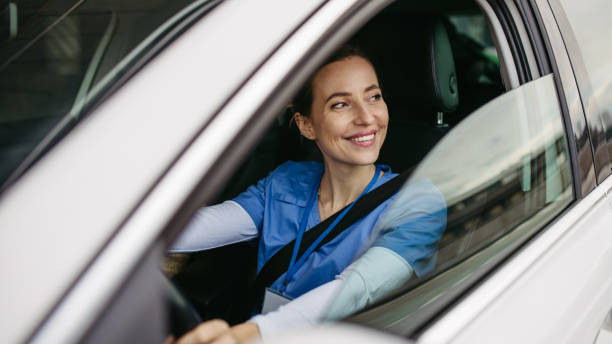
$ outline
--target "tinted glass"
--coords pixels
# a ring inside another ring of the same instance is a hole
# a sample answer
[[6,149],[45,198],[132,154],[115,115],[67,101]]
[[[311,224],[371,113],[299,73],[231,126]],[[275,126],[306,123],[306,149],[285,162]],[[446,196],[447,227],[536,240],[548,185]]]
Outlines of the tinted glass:
[[11,29],[10,33],[6,33],[0,49],[0,161],[0,186],[4,186],[10,176],[16,177],[56,140],[81,118],[88,98],[93,91],[102,86],[101,80],[125,71],[129,61],[135,60],[138,54],[146,51],[154,40],[167,30],[193,0],[170,1],[166,0],[144,1],[56,1],[18,2],[11,5],[7,18]]
[[[569,0],[559,0],[572,32],[561,30],[564,35],[579,87],[592,138],[596,147],[596,163],[602,159],[607,162],[612,154],[612,46],[611,42],[612,32],[612,2],[605,0],[592,0],[585,2],[580,2]],[[606,166],[597,166],[599,181],[610,173],[610,168]],[[564,18],[562,13],[556,12],[557,19],[563,23]],[[602,141],[601,147],[597,147],[597,141]]]
[[[425,228],[435,228],[428,225],[436,214],[447,213],[441,235],[437,234],[437,241],[426,248],[430,254],[411,264],[414,271],[406,283],[388,293],[408,290],[400,298],[357,316],[356,320],[387,325],[409,316],[459,285],[488,261],[504,254],[508,249],[541,228],[573,200],[571,169],[566,138],[559,105],[557,100],[553,77],[550,75],[524,85],[497,98],[473,113],[449,132],[420,163],[406,184],[397,195],[379,226],[379,235],[373,239],[375,247],[386,236],[398,231],[405,230],[414,233]],[[407,240],[403,243],[396,240],[402,236],[395,235],[396,243],[392,250],[403,256],[402,247],[415,251],[414,242]],[[396,277],[391,274],[383,277],[385,285],[393,284]],[[443,196],[444,202],[432,202],[439,194]],[[430,185],[423,191],[423,184]],[[373,274],[373,279],[382,277]],[[425,268],[418,265],[429,264]],[[366,281],[368,275],[362,274]]]

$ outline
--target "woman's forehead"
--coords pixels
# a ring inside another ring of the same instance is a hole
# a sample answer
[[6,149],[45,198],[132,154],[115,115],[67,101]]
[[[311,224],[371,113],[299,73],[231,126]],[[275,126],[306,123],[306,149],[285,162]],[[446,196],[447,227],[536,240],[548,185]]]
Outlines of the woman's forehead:
[[337,93],[359,93],[363,92],[372,85],[378,86],[378,82],[376,74],[370,62],[363,58],[358,56],[352,56],[347,58],[327,64],[318,71],[313,80],[313,94],[315,97],[320,96],[326,97],[326,95]]

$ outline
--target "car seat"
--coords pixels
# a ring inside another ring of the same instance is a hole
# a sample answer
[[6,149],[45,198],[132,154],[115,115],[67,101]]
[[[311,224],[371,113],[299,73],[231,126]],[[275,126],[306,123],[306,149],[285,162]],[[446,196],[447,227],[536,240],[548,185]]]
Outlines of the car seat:
[[366,25],[355,38],[355,42],[371,60],[376,69],[383,93],[383,97],[388,105],[390,119],[387,137],[378,161],[390,165],[394,171],[401,172],[416,165],[435,144],[449,129],[447,120],[458,107],[459,99],[453,54],[445,25],[440,16],[422,14],[411,16],[388,13],[378,17]]

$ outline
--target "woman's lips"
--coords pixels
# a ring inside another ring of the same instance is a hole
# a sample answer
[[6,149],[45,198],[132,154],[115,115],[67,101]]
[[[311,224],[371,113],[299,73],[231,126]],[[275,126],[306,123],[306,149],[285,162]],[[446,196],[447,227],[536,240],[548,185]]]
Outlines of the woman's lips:
[[350,142],[356,145],[363,147],[367,147],[373,145],[375,141],[376,131],[369,131],[365,132],[362,132],[352,136],[346,139]]

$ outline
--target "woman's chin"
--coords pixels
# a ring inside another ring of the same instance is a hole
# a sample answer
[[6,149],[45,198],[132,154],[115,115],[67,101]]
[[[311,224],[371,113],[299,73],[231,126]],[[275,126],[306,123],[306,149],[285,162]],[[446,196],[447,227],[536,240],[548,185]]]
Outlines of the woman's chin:
[[369,166],[373,164],[377,161],[378,157],[378,152],[377,154],[373,154],[369,156],[364,156],[356,157],[355,159],[351,159],[352,165],[359,166]]
[[373,149],[372,149],[367,152],[361,151],[363,152],[359,152],[360,154],[354,156],[353,161],[354,161],[356,165],[362,165],[362,166],[375,164],[374,163],[378,160],[379,154],[379,149],[375,149],[372,147]]
[[347,165],[356,167],[365,166],[370,166],[378,160],[380,148],[375,146],[366,149],[363,148],[353,149],[345,147],[345,149],[327,153],[321,149],[325,161],[332,164],[339,163],[343,165]]

